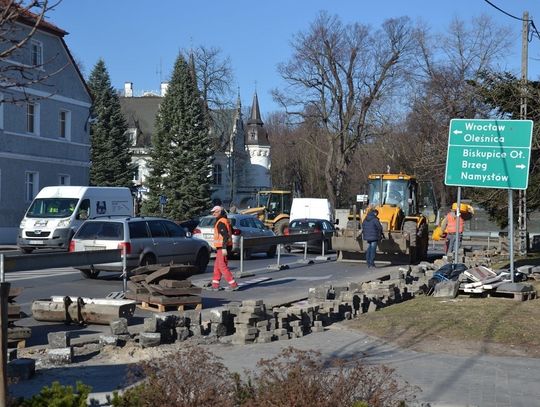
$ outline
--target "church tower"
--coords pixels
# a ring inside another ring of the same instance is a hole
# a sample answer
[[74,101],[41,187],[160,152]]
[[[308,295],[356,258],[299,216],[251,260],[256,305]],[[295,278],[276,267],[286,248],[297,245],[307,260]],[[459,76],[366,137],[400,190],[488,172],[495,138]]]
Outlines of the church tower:
[[246,126],[246,149],[249,154],[251,166],[250,171],[251,185],[257,190],[266,189],[271,188],[270,169],[270,144],[268,140],[268,135],[265,128],[263,127],[258,100],[257,93],[255,92],[251,109],[251,113]]

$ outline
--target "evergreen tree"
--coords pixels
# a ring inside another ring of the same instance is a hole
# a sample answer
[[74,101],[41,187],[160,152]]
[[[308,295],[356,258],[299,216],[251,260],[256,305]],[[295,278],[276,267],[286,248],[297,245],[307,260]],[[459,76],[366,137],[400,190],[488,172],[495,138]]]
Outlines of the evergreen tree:
[[177,58],[167,92],[162,101],[156,120],[156,131],[152,140],[151,160],[149,164],[150,174],[148,180],[149,194],[143,204],[143,212],[149,214],[161,214],[159,196],[167,196],[167,203],[163,209],[164,216],[178,220],[187,219],[208,210],[210,203],[210,174],[213,154],[210,144],[210,137],[202,103],[195,79],[185,58],[180,54]]
[[91,155],[90,184],[97,186],[124,186],[128,187],[132,185],[133,168],[131,162],[130,141],[127,132],[127,123],[121,111],[118,95],[112,86],[104,61],[100,59],[93,68],[89,78],[88,85],[93,98],[92,115],[93,122],[91,126]]

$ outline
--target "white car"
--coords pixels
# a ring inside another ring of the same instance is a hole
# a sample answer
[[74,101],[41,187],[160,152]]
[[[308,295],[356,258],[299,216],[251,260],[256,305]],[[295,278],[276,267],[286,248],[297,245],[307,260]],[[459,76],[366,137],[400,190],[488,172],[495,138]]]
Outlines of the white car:
[[[167,219],[155,217],[108,217],[88,220],[81,226],[72,239],[70,245],[70,252],[81,251],[121,249],[125,248],[127,253],[127,266],[128,270],[144,265],[153,264],[191,264],[196,266],[201,274],[206,270],[210,258],[211,248],[206,241],[192,237],[191,234],[175,223]],[[78,267],[86,278],[96,278],[100,271],[122,271],[122,261],[117,263],[95,264],[84,267]]]
[[[259,219],[252,215],[234,214],[228,214],[227,216],[231,223],[233,235],[232,238],[233,242],[232,255],[240,256],[240,241],[241,237],[247,238],[262,237],[274,237],[275,233],[265,226]],[[193,231],[193,237],[206,241],[214,250],[213,236],[216,219],[213,215],[201,217],[199,224]],[[277,249],[277,245],[273,243],[269,243],[256,247],[251,247],[244,249],[244,259],[249,259],[253,253],[258,253],[262,252],[266,253],[267,257],[274,257]]]

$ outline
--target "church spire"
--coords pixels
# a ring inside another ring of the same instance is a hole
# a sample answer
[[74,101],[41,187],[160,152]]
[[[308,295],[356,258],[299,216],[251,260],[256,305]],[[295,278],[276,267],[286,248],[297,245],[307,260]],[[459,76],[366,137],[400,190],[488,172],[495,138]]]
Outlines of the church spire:
[[248,125],[251,124],[263,125],[263,123],[260,112],[257,94],[257,92],[255,91],[252,105],[251,109],[251,113],[250,117],[248,121]]

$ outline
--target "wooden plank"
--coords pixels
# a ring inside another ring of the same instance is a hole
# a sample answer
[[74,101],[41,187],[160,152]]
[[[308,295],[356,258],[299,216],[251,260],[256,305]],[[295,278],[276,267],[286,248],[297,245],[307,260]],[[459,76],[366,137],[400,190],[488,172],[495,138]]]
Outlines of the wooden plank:
[[140,274],[138,275],[134,275],[130,277],[130,281],[134,282],[135,283],[146,280],[147,275],[145,274]]
[[165,266],[158,264],[153,264],[155,265],[151,265],[141,266],[136,268],[131,271],[131,274],[136,275],[140,275],[149,274],[158,270]]
[[192,304],[201,303],[201,297],[197,296],[170,297],[159,295],[151,295],[147,302],[152,304],[171,305]]
[[192,286],[191,280],[190,279],[182,280],[177,280],[163,279],[159,281],[159,286],[163,287],[164,288],[187,288]]
[[158,285],[149,285],[152,287],[153,291],[166,296],[173,296],[196,295],[200,295],[203,289],[199,287],[179,288],[165,288]]
[[146,310],[160,312],[164,312],[172,310],[184,311],[187,306],[193,306],[195,310],[202,310],[202,303],[195,303],[175,305],[169,305],[157,304],[146,302],[142,302],[139,308]]
[[157,294],[159,294],[159,292],[154,289],[155,285],[151,285],[145,281],[141,281],[141,283],[140,284],[147,290],[150,295]]

